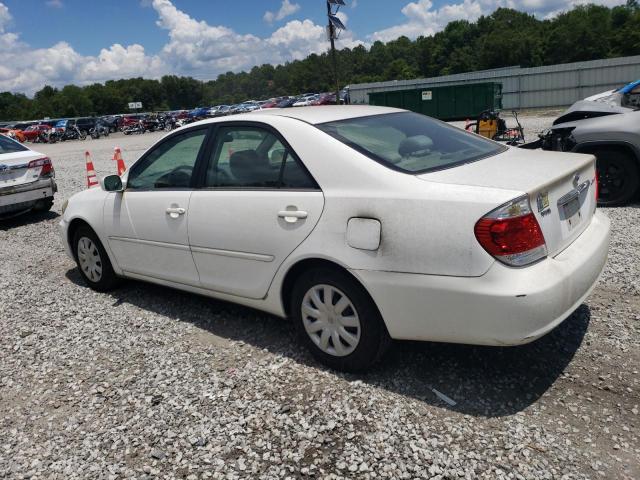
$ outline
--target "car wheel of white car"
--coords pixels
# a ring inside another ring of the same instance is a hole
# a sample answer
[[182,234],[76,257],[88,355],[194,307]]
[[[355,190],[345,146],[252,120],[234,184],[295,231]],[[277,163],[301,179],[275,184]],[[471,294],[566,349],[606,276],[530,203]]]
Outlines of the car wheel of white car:
[[86,226],[82,226],[75,232],[73,245],[75,258],[80,272],[88,285],[93,289],[99,291],[106,291],[110,290],[116,286],[118,282],[118,278],[113,270],[112,266],[104,248],[93,230]]
[[375,305],[365,290],[352,278],[346,274],[329,269],[316,269],[303,274],[297,281],[293,292],[291,309],[301,340],[321,362],[335,369],[347,371],[359,371],[367,368],[380,358],[390,342],[384,323]]

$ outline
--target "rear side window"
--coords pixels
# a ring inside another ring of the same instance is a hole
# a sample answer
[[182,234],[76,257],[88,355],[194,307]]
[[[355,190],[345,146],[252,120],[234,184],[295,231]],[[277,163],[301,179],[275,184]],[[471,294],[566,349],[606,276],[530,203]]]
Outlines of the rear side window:
[[218,130],[215,143],[206,176],[205,187],[214,188],[303,189],[316,189],[317,185],[313,179],[292,152],[271,131],[257,127],[234,126],[230,127],[222,127]]
[[481,159],[504,151],[506,147],[489,140],[467,132],[426,116],[410,112],[402,112],[349,119],[316,125],[321,130],[370,158],[394,169],[410,173],[420,173],[448,168]]
[[28,149],[17,142],[1,134],[0,135],[0,154],[13,153],[18,152],[27,151]]

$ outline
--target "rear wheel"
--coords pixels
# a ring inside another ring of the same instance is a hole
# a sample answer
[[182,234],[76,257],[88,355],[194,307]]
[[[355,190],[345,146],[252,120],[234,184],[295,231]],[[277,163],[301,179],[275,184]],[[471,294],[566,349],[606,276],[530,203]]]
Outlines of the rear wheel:
[[296,281],[291,300],[291,310],[298,334],[302,342],[319,361],[332,368],[344,371],[361,371],[371,366],[381,357],[390,343],[390,339],[383,321],[374,303],[362,286],[350,276],[342,272],[326,268],[318,268],[305,273]]
[[624,151],[611,149],[613,150],[600,150],[595,153],[597,160],[598,182],[599,195],[598,200],[598,205],[611,207],[624,205],[631,201],[638,192],[640,185],[640,175],[638,167],[638,163],[631,155]]
[[117,286],[119,280],[115,273],[105,250],[102,244],[93,230],[87,226],[80,226],[74,235],[73,246],[73,250],[80,273],[89,287],[97,291],[107,291],[111,290]]

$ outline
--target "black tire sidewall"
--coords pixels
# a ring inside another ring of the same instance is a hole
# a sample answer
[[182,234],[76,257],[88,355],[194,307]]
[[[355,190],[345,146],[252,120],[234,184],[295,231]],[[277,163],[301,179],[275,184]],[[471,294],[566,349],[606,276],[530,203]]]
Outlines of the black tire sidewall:
[[602,167],[603,163],[615,163],[624,169],[625,183],[620,195],[616,196],[611,200],[602,201],[599,197],[597,205],[608,207],[622,206],[630,202],[638,193],[640,185],[640,172],[638,166],[638,162],[627,153],[615,150],[602,150],[595,153],[597,160],[597,168],[599,172],[602,171]]
[[[330,269],[321,268],[312,270],[303,274],[297,281],[292,292],[290,309],[299,339],[320,362],[334,369],[349,372],[361,371],[370,367],[383,354],[383,347],[387,344],[385,340],[388,335],[381,316],[374,302],[365,290],[355,279],[344,273]],[[305,330],[302,317],[301,307],[304,296],[312,287],[321,284],[326,284],[335,287],[343,292],[351,301],[357,312],[361,327],[361,336],[357,347],[351,354],[341,357],[331,355],[324,352],[316,346]]]
[[[87,226],[80,226],[74,234],[73,243],[73,254],[77,264],[79,272],[87,285],[94,290],[104,292],[112,289],[118,284],[118,278],[113,269],[108,255],[101,242],[93,230]],[[102,265],[102,274],[99,282],[94,282],[89,279],[82,270],[78,258],[78,241],[84,237],[89,238],[96,246],[100,254],[100,258]]]

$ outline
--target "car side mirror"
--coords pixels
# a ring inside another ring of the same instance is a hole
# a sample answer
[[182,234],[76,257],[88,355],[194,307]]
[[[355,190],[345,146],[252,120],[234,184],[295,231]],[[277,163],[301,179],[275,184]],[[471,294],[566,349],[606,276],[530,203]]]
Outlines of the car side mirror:
[[124,190],[124,186],[121,177],[117,175],[110,175],[103,177],[100,181],[100,185],[103,190],[107,192],[121,192]]

